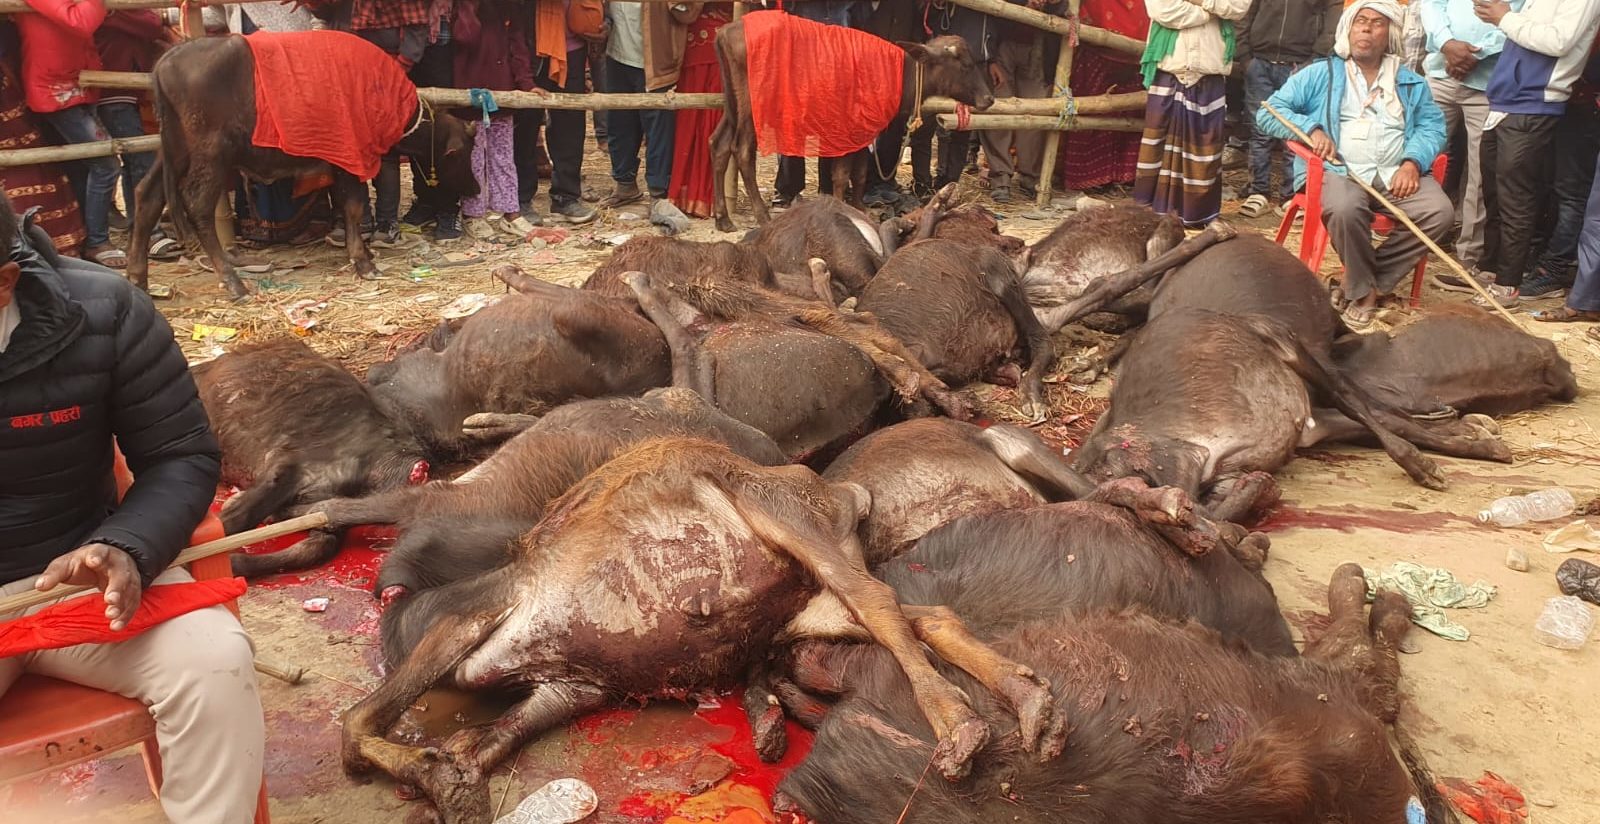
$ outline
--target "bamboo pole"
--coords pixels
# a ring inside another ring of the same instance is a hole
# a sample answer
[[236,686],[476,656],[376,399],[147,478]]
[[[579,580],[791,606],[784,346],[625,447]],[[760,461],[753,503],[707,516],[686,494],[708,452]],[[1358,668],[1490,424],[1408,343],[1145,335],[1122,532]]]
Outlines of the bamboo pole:
[[[1055,116],[1029,115],[992,115],[979,113],[971,115],[967,127],[968,131],[991,130],[1036,130],[1062,133],[1075,130],[1090,130],[1132,132],[1143,131],[1143,119],[1136,117],[1117,117],[1095,116],[1079,117],[1066,122]],[[951,114],[937,114],[939,126],[953,131],[958,128],[958,116]],[[1041,171],[1040,189],[1045,206],[1049,201],[1044,176]]]
[[[317,512],[239,533],[185,549],[173,562],[174,566],[185,565],[201,559],[229,552],[257,543],[298,532],[319,528],[328,523],[327,514]],[[95,587],[74,585],[56,587],[46,592],[25,591],[0,600],[0,614],[8,614],[88,591]]]
[[[103,0],[107,11],[176,8],[180,6],[179,0]],[[0,14],[30,13],[36,11],[23,0],[0,0]],[[191,0],[191,4],[196,7],[208,5],[216,6],[237,2],[277,2],[277,0]]]
[[[1075,98],[1077,114],[1097,114],[1142,112],[1146,104],[1146,92],[1108,94]],[[978,114],[985,116],[994,115],[1027,115],[1059,117],[1065,104],[1064,98],[1000,98],[989,108]],[[956,111],[956,101],[946,97],[928,97],[921,110],[926,114],[952,113]]]
[[[1070,19],[1047,14],[1002,0],[948,0],[957,5],[985,13],[991,16],[1025,24],[1044,31],[1063,36],[1071,35],[1073,25]],[[1098,27],[1079,23],[1077,33],[1080,44],[1107,48],[1142,57],[1146,44],[1142,41]],[[1073,15],[1076,16],[1077,4],[1072,3]]]
[[153,151],[159,147],[160,135],[145,135],[131,138],[122,138],[93,142],[0,151],[0,168],[70,161],[96,157]]
[[[1036,207],[1042,210],[1049,206],[1052,195],[1055,168],[1061,145],[1066,136],[1061,130],[1046,135],[1038,173]],[[1062,107],[1072,98],[1070,84],[1073,57],[1076,49],[1071,33],[1063,35],[1052,86],[1052,99],[1061,100]],[[1080,0],[1068,0],[1068,19],[1077,21],[1080,9]]]
[[[1373,197],[1402,223],[1440,259],[1456,272],[1459,278],[1466,282],[1500,314],[1516,328],[1526,330],[1455,258],[1446,252],[1430,237],[1417,226],[1406,213],[1368,183],[1355,176],[1346,177]],[[1309,147],[1312,142],[1310,137],[1296,125],[1287,119],[1269,103],[1263,103],[1262,107],[1294,134],[1297,139]],[[1322,162],[1327,166],[1343,166],[1342,161],[1328,160]]]

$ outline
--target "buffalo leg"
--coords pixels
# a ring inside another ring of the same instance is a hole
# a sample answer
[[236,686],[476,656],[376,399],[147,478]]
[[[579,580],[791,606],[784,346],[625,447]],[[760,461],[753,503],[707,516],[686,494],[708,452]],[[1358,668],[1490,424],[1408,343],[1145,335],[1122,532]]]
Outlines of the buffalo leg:
[[[1385,426],[1412,443],[1425,449],[1454,457],[1509,462],[1513,457],[1509,448],[1478,420],[1481,416],[1467,416],[1456,420],[1421,421],[1391,410],[1379,408],[1373,411]],[[1333,443],[1344,442],[1371,443],[1375,440],[1369,430],[1358,422],[1335,410],[1318,409],[1313,412],[1314,424],[1303,436],[1300,445],[1309,446],[1319,443]]]
[[1142,284],[1188,261],[1215,243],[1235,237],[1236,231],[1219,220],[1194,237],[1185,240],[1166,252],[1134,268],[1097,279],[1080,295],[1052,312],[1052,316],[1059,314],[1062,318],[1059,325],[1064,326],[1098,310],[1115,299],[1132,291]]
[[725,96],[725,107],[729,108],[712,132],[710,142],[713,164],[712,178],[713,190],[713,212],[716,228],[723,232],[731,232],[735,228],[730,216],[728,199],[736,194],[737,185],[733,193],[725,190],[726,174],[733,155],[733,112],[730,105],[735,102],[731,92]]
[[747,193],[757,217],[758,225],[764,225],[770,221],[770,215],[766,203],[761,195],[757,176],[756,161],[757,149],[753,123],[748,116],[742,117],[736,136],[736,149],[740,167],[740,173],[744,180]]
[[1024,428],[1001,424],[984,429],[979,435],[980,440],[1006,465],[1032,482],[1046,486],[1058,499],[1082,499],[1096,490],[1093,483],[1069,467],[1064,460],[1043,444],[1036,435]]
[[1066,720],[1055,713],[1049,681],[1038,676],[1030,669],[1006,658],[974,637],[956,614],[947,607],[901,605],[901,610],[911,620],[914,631],[939,657],[970,674],[994,694],[1008,702],[1019,720],[1024,749],[1038,754],[1041,761],[1053,759],[1064,749],[1068,729]]
[[649,276],[643,273],[630,271],[622,274],[621,279],[633,291],[641,309],[661,331],[667,342],[672,356],[673,386],[695,390],[709,403],[715,404],[715,385],[711,359],[707,357],[694,337],[672,312],[669,306],[671,298],[653,284]]
[[910,231],[914,226],[906,217],[896,216],[885,219],[879,226],[879,234],[885,260],[896,252],[900,244],[900,239],[904,233]]
[[291,546],[275,552],[254,555],[237,553],[230,556],[231,574],[248,578],[254,578],[314,567],[328,562],[336,556],[342,543],[343,530],[331,530],[324,528],[310,531],[307,537]]
[[536,735],[583,713],[604,707],[607,702],[606,692],[594,686],[575,682],[547,682],[535,684],[526,698],[512,707],[492,724],[465,728],[452,735],[442,747],[474,779],[480,781],[524,743]]
[[912,241],[927,239],[933,237],[938,224],[946,215],[957,188],[957,183],[948,183],[932,195],[922,209]]
[[1361,423],[1377,438],[1385,451],[1415,482],[1432,489],[1443,489],[1446,483],[1436,464],[1418,451],[1415,446],[1385,428],[1369,404],[1365,394],[1317,354],[1306,348],[1296,335],[1283,324],[1261,316],[1245,316],[1240,319],[1245,325],[1278,354],[1280,359],[1302,378],[1328,396],[1340,411]]
[[344,713],[342,720],[342,761],[347,774],[358,775],[378,768],[402,783],[420,788],[438,808],[445,824],[478,824],[489,819],[487,784],[436,750],[393,743],[382,737],[421,694],[458,666],[459,662],[498,625],[497,615],[441,615],[402,664],[376,690]]
[[763,541],[789,555],[843,602],[858,622],[893,655],[908,679],[918,706],[940,740],[934,763],[948,779],[957,780],[969,771],[971,758],[987,743],[993,731],[970,707],[959,689],[945,679],[930,665],[905,615],[899,609],[893,591],[869,573],[860,558],[816,535],[800,532],[773,511],[759,496],[733,493],[733,503],[742,518]]
[[463,436],[478,446],[489,446],[505,441],[538,423],[540,416],[529,414],[505,413],[477,413],[466,418],[463,422]]
[[150,169],[135,188],[135,199],[128,251],[128,276],[141,290],[148,291],[149,249],[154,230],[166,205],[166,194],[163,177],[165,173],[160,154],[156,153]]
[[280,512],[294,501],[300,492],[301,480],[300,466],[293,462],[274,463],[248,488],[231,497],[221,508],[220,518],[226,534],[233,534],[256,527],[268,518]]
[[808,315],[800,318],[801,322],[819,332],[833,336],[852,344],[873,362],[876,368],[904,399],[910,400],[920,396],[925,397],[948,416],[960,420],[967,420],[973,415],[969,405],[933,374],[897,339],[880,328],[867,312],[852,316],[834,315]]
[[526,274],[517,265],[505,264],[492,269],[491,275],[505,283],[509,289],[524,294],[541,294],[553,296],[569,296],[574,290],[568,287],[548,282]]
[[1177,487],[1150,487],[1139,478],[1125,477],[1102,484],[1083,500],[1108,504],[1130,510],[1134,516],[1186,553],[1192,556],[1203,556],[1226,541],[1216,525],[1196,512],[1192,498]]
[[832,285],[833,281],[832,275],[825,262],[819,258],[810,258],[807,263],[810,272],[812,289],[821,301],[831,306],[835,303]]
[[191,161],[178,196],[199,236],[198,240],[224,285],[235,300],[241,300],[249,296],[249,292],[237,274],[231,257],[223,247],[217,232],[216,206],[222,194],[222,176],[209,164]]
[[378,272],[372,260],[372,256],[360,231],[361,219],[366,199],[366,187],[361,181],[346,172],[335,170],[335,189],[343,206],[345,220],[347,249],[349,258],[354,266],[358,278],[365,280],[377,280]]
[[1240,522],[1253,511],[1276,501],[1278,488],[1274,477],[1268,472],[1257,471],[1248,473],[1234,480],[1223,495],[1207,508],[1211,518],[1218,521]]
[[1020,338],[1025,341],[1029,357],[1028,365],[1019,389],[1023,414],[1034,422],[1043,422],[1048,416],[1048,406],[1044,398],[1043,377],[1055,361],[1055,351],[1049,335],[1028,303],[1012,271],[984,273],[987,289],[999,300],[1013,320]]
[[747,681],[741,701],[741,705],[749,722],[755,748],[759,758],[764,762],[773,763],[780,761],[787,749],[784,706],[770,686],[772,675],[769,667],[763,665],[756,668]]

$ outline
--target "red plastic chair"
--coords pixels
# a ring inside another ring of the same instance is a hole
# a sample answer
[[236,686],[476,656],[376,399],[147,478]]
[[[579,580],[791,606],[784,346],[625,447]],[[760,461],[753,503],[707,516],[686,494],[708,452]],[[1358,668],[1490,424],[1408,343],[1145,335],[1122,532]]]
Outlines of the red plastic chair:
[[[0,699],[0,785],[64,769],[138,744],[152,791],[159,795],[163,775],[154,719],[144,704],[116,694],[42,676],[25,673]],[[197,580],[231,577],[231,567],[227,553],[193,562],[188,569]],[[225,533],[215,514],[209,514],[192,535],[191,545],[221,539]],[[133,481],[119,450],[114,460],[119,498]],[[271,824],[264,779],[253,821],[257,824]],[[236,601],[225,605],[238,616]]]
[[[1327,229],[1321,219],[1321,194],[1324,171],[1323,163],[1308,147],[1296,141],[1284,141],[1288,149],[1307,163],[1307,176],[1304,190],[1295,194],[1288,205],[1274,241],[1283,246],[1294,223],[1297,212],[1304,211],[1305,218],[1298,257],[1314,272],[1319,273],[1329,240]],[[1410,303],[1413,308],[1419,305],[1428,256],[1424,254],[1415,267]],[[1398,223],[1384,214],[1374,214],[1373,231],[1386,237]],[[1431,173],[1435,181],[1443,181],[1448,169],[1447,156],[1442,154],[1434,162]]]

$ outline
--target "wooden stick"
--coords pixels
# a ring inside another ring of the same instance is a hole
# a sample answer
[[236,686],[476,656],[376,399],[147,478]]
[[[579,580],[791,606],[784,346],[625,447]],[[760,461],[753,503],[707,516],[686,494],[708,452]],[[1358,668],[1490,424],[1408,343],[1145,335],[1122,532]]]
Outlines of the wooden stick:
[[[1142,113],[1148,97],[1144,91],[1130,93],[1108,94],[1074,98],[1076,114]],[[973,114],[991,115],[1024,115],[1060,117],[1065,105],[1064,98],[997,98],[992,107]],[[946,97],[931,96],[925,99],[922,110],[925,114],[954,113],[957,107],[956,101]]]
[[[1009,129],[1028,130],[1042,130],[1056,132],[1094,130],[1132,132],[1143,131],[1143,117],[1109,117],[1099,116],[1079,117],[1065,122],[1056,116],[991,114],[978,114],[970,115],[967,130]],[[952,130],[958,127],[957,115],[952,114],[938,114],[939,126]],[[1042,166],[1040,189],[1044,189]],[[1047,197],[1043,203],[1049,202]]]
[[[185,549],[173,560],[173,565],[184,565],[200,559],[232,551],[246,546],[286,535],[321,527],[328,523],[327,514],[317,512],[239,533]],[[26,591],[0,600],[0,614],[9,614],[94,589],[94,586],[56,586],[47,592]]]
[[[1055,168],[1061,144],[1067,137],[1062,131],[1066,118],[1062,117],[1066,113],[1064,108],[1071,99],[1070,79],[1075,48],[1070,34],[1063,35],[1052,85],[1052,100],[1059,100],[1063,108],[1057,117],[1059,124],[1054,132],[1046,135],[1040,162],[1036,187],[1036,208],[1042,210],[1048,207],[1051,200]],[[1075,21],[1079,17],[1080,0],[1068,0],[1068,16]]]
[[269,656],[257,655],[254,661],[254,668],[259,672],[281,680],[292,685],[300,683],[303,678],[305,672],[304,668],[294,664],[283,662]]
[[[1495,310],[1516,327],[1526,332],[1522,325],[1452,256],[1446,252],[1415,224],[1408,215],[1372,186],[1358,177],[1346,176],[1379,202],[1417,237],[1431,251],[1492,306]],[[1299,141],[1309,147],[1312,139],[1296,125],[1287,119],[1269,103],[1263,103],[1262,107],[1294,134]],[[1324,166],[1343,165],[1329,160],[1323,160]]]
[[[991,16],[1025,24],[1044,31],[1063,36],[1071,34],[1072,22],[1066,18],[1048,14],[1002,0],[948,0],[954,4],[985,13]],[[1080,44],[1109,48],[1141,57],[1146,47],[1146,42],[1098,27],[1079,23],[1077,28]]]

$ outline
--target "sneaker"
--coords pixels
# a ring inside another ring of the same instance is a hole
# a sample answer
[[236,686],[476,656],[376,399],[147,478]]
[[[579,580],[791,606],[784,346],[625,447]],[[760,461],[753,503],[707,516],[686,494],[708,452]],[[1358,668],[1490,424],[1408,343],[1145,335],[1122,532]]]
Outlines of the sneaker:
[[[1517,306],[1520,301],[1520,293],[1517,287],[1504,286],[1497,284],[1492,284],[1486,287],[1489,294],[1503,307],[1508,309]],[[1481,295],[1473,298],[1472,304],[1489,309],[1489,303]]]
[[522,208],[520,212],[521,217],[534,227],[544,226],[542,217],[531,204]]
[[463,233],[459,213],[447,213],[441,213],[436,216],[433,231],[433,237],[435,241],[442,241],[459,239]]
[[436,222],[437,212],[433,207],[418,200],[412,204],[400,221],[403,226],[422,229]]
[[1519,290],[1520,297],[1528,299],[1549,299],[1565,297],[1570,284],[1566,283],[1559,275],[1541,269],[1525,279]]
[[[1436,274],[1431,277],[1435,285],[1442,290],[1455,292],[1476,294],[1476,290],[1458,275],[1450,274]],[[1487,272],[1474,268],[1470,273],[1473,279],[1482,286],[1487,287],[1493,285],[1497,276],[1494,272]]]
[[891,186],[879,186],[870,189],[863,197],[863,204],[869,206],[889,206],[899,201],[899,193],[897,189]]
[[402,248],[409,244],[403,236],[397,224],[391,223],[378,226],[375,230],[369,245],[375,248],[390,249]]
[[636,184],[630,183],[626,184],[618,183],[610,194],[596,204],[601,208],[614,208],[638,202],[643,199],[643,194]]
[[475,240],[484,241],[491,241],[497,239],[501,233],[484,217],[468,217],[465,226],[466,233]]
[[553,204],[551,214],[553,218],[558,216],[570,224],[581,225],[592,222],[596,217],[595,210],[579,201],[570,201],[559,205]]
[[992,189],[990,195],[991,199],[996,203],[1006,204],[1012,201],[1011,189],[1007,184],[1002,186],[998,186]]

